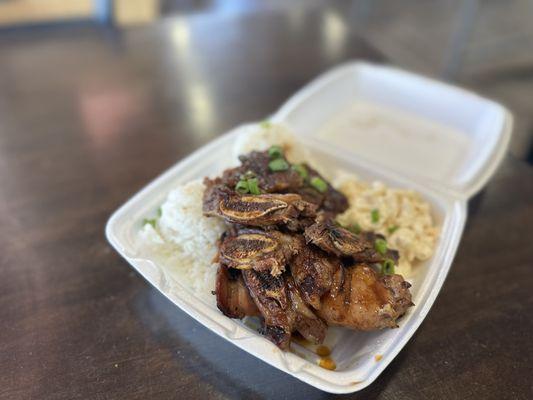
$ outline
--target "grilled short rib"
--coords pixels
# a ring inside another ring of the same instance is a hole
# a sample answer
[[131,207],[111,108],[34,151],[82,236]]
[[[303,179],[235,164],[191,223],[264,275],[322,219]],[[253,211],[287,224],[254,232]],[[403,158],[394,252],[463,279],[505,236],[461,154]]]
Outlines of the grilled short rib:
[[301,298],[297,289],[289,275],[274,277],[268,273],[260,273],[253,270],[243,270],[242,273],[247,287],[263,317],[263,324],[262,333],[278,346],[283,349],[288,349],[292,333],[296,330],[305,338],[315,343],[322,343],[326,333],[327,325],[312,312]]
[[389,258],[397,262],[398,258],[398,253],[393,250],[387,250],[387,253],[381,255],[375,248],[375,239],[384,237],[368,232],[363,232],[360,234],[355,234],[346,229],[336,224],[331,220],[327,219],[324,221],[318,221],[305,229],[304,235],[308,243],[312,243],[328,253],[334,254],[340,257],[351,257],[358,262],[373,263],[379,263]]
[[317,206],[303,200],[298,194],[269,194],[253,195],[249,194],[243,195],[237,193],[233,190],[221,185],[214,184],[213,181],[206,180],[206,189],[204,193],[203,208],[204,214],[210,216],[219,216],[231,223],[260,227],[268,227],[285,226],[291,230],[298,230],[310,224],[316,214]]
[[297,254],[292,260],[290,264],[290,270],[296,284],[304,301],[315,309],[321,308],[321,298],[333,288],[335,273],[342,268],[342,264],[339,258],[328,254],[313,246],[303,246]]
[[333,186],[321,175],[315,170],[307,164],[303,164],[308,173],[307,181],[310,181],[314,178],[319,178],[326,183],[327,189],[323,193],[318,191],[308,184],[304,184],[293,192],[300,194],[304,200],[318,205],[320,210],[330,215],[334,216],[345,211],[349,206],[348,200],[345,195],[333,188]]
[[[228,224],[228,228],[220,240],[216,286],[217,307],[228,317],[260,316],[262,321],[261,333],[284,350],[289,347],[292,333],[296,331],[311,342],[318,344],[324,340],[328,323],[364,331],[397,326],[396,321],[412,305],[409,284],[399,275],[386,275],[376,272],[369,264],[379,263],[387,259],[398,260],[398,252],[388,249],[383,255],[375,249],[375,241],[382,236],[369,232],[354,234],[334,223],[335,216],[349,207],[345,196],[336,190],[313,169],[305,164],[272,172],[269,165],[273,157],[267,152],[253,152],[240,157],[241,166],[224,171],[221,177],[203,180],[206,187],[203,200],[204,215],[223,217]],[[260,194],[238,193],[236,189],[238,182],[255,178]],[[312,178],[322,181],[319,185],[312,185]]]
[[270,272],[274,277],[285,271],[285,267],[295,254],[305,247],[305,243],[302,235],[292,235],[273,230],[266,231],[258,229],[242,228],[240,229],[235,229],[233,234],[228,234],[224,235],[220,242],[219,251],[220,260],[231,268],[242,269],[253,269],[259,272]]
[[[304,201],[315,204],[318,209],[335,215],[344,211],[348,208],[348,200],[342,193],[333,188],[334,187],[315,170],[306,164],[299,165],[308,173],[304,179],[293,167],[282,171],[271,171],[269,165],[271,158],[267,151],[254,151],[248,154],[240,156],[241,165],[237,167],[225,170],[217,182],[218,183],[230,189],[234,189],[239,181],[247,176],[254,176],[258,181],[258,185],[262,193],[288,193],[299,194]],[[314,178],[319,178],[326,183],[327,188],[324,192],[320,192],[309,183]],[[287,162],[287,160],[282,156],[280,157]]]
[[270,171],[269,166],[271,159],[267,151],[260,152],[254,151],[248,154],[240,156],[241,166],[234,168],[225,170],[221,178],[223,183],[230,188],[234,188],[242,177],[246,175],[255,176],[258,180],[258,184],[262,191],[268,193],[280,193],[287,192],[294,193],[297,188],[301,187],[304,183],[303,179],[295,170],[290,168],[284,171]]

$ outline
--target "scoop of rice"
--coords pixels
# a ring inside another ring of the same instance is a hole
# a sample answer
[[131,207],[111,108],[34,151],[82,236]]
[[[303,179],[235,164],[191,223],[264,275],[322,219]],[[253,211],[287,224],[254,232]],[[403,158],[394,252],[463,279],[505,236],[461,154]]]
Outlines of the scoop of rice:
[[140,246],[164,268],[164,272],[170,277],[180,281],[208,299],[213,297],[209,293],[214,287],[216,268],[213,262],[217,250],[216,243],[225,229],[223,220],[215,217],[205,217],[202,212],[202,201],[204,186],[201,180],[196,180],[177,187],[168,194],[167,198],[161,207],[161,217],[156,221],[155,226],[145,224],[139,234]]
[[284,126],[280,124],[268,123],[264,123],[257,127],[253,127],[249,130],[243,131],[236,139],[233,149],[233,159],[237,161],[240,155],[249,153],[252,151],[264,151],[273,145],[279,145],[283,146],[287,160],[293,163],[309,162],[309,155],[304,146],[300,145],[294,135]]
[[166,241],[173,243],[180,247],[183,252],[186,256],[205,258],[211,260],[216,254],[216,248],[214,245],[225,229],[225,225],[220,218],[212,217],[204,217],[202,210],[202,201],[204,190],[204,186],[201,180],[194,180],[171,191],[168,195],[166,200],[161,207],[161,217],[158,224],[161,234]]

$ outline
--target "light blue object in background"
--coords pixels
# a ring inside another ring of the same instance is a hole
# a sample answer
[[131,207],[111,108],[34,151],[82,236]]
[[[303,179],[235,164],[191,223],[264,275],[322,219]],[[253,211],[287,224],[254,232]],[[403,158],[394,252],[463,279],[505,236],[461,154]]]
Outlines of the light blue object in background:
[[97,21],[102,23],[106,23],[110,22],[112,14],[111,11],[111,1],[109,0],[93,0],[94,8],[95,12],[94,16]]

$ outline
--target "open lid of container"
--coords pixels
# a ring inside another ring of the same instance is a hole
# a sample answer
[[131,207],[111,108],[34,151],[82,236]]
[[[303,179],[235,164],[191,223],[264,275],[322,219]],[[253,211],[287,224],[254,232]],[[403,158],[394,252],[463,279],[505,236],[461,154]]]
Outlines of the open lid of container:
[[332,146],[341,152],[347,152],[381,166],[401,173],[466,199],[479,191],[495,171],[507,149],[512,129],[512,115],[502,105],[462,89],[420,76],[389,67],[357,62],[336,68],[319,77],[290,98],[273,117],[271,121],[284,123],[297,134],[309,140],[318,141],[325,146]]

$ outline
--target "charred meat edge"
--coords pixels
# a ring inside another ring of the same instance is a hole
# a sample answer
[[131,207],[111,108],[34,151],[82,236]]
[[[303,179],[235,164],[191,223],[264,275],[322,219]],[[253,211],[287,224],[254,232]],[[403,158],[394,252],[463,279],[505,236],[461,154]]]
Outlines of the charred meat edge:
[[282,224],[291,230],[298,230],[302,228],[302,223],[309,224],[308,220],[316,216],[317,206],[302,200],[301,196],[294,194],[272,194],[250,195],[241,195],[232,190],[220,185],[212,185],[208,183],[204,196],[203,205],[203,213],[208,216],[219,216],[230,222],[245,225],[268,228]]
[[248,289],[245,285],[242,277],[240,271],[228,269],[225,265],[220,264],[217,270],[215,292],[216,296],[217,306],[222,313],[230,318],[242,319],[246,316],[257,316],[261,315],[249,293]]
[[399,275],[384,275],[378,273],[372,268],[364,263],[345,269],[343,283],[336,292],[332,291],[323,297],[321,307],[316,313],[329,325],[334,325],[346,327],[353,329],[367,331],[397,327],[397,320],[413,305],[409,289],[411,285]]
[[347,229],[337,225],[330,219],[325,221],[319,221],[305,229],[304,235],[307,242],[315,245],[327,252],[340,257],[353,257],[354,261],[369,263],[379,263],[389,258],[396,262],[398,261],[398,253],[394,250],[387,250],[386,254],[380,254],[375,248],[375,240],[378,238],[383,238],[383,236],[367,232],[359,234],[354,234]]
[[285,267],[292,257],[304,247],[304,241],[301,236],[285,234],[278,231],[265,231],[258,229],[241,228],[243,229],[234,229],[234,233],[224,235],[221,241],[219,252],[221,261],[232,268],[241,269],[253,269],[260,272],[270,272],[274,277],[285,271]]

